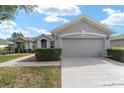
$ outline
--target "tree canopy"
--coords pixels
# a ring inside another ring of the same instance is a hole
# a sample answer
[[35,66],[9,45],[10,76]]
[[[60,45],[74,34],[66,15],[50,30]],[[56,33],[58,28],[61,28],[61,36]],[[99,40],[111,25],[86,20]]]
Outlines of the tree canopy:
[[33,11],[35,8],[36,7],[38,6],[35,5],[0,5],[0,21],[6,20],[10,20],[15,18],[15,15],[17,15],[19,10],[23,10],[28,13]]
[[21,37],[25,37],[24,36],[21,32],[14,32],[11,36],[11,37],[6,40],[11,41],[13,41]]

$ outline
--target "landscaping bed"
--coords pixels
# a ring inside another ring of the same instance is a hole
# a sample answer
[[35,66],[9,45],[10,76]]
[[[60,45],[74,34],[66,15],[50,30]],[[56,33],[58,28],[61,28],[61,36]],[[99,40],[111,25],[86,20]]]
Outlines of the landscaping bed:
[[107,49],[107,53],[110,58],[114,60],[121,61],[119,62],[124,62],[124,47],[112,47],[114,48]]
[[61,78],[60,74],[61,76],[60,71],[60,67],[14,67],[16,68],[8,67],[3,67],[1,68],[0,69],[0,87],[3,88],[17,88],[15,87],[22,88],[56,88],[60,87],[61,84],[60,83]]
[[12,54],[0,55],[0,63],[12,60],[18,58],[23,57],[28,55],[30,54],[22,53],[23,54],[19,53],[21,54]]

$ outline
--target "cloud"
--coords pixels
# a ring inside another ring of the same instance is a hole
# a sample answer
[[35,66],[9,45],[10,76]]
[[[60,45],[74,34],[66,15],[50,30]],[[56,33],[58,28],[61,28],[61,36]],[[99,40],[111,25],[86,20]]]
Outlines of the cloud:
[[44,5],[46,6],[42,5],[44,6],[38,6],[40,7],[36,8],[36,11],[43,14],[48,15],[62,16],[66,16],[77,15],[81,13],[81,12],[77,6],[73,5],[54,5],[52,6],[48,5],[50,6]]
[[4,20],[6,21],[1,21],[0,27],[0,31],[3,32],[11,33],[15,32],[19,32],[28,33],[26,31],[21,28],[19,28],[15,22],[10,20]]
[[37,34],[41,33],[42,34],[52,34],[45,29],[32,27],[28,27],[24,28],[24,29],[20,27],[13,21],[9,20],[4,20],[6,21],[1,21],[0,24],[0,37],[5,39],[11,37],[11,34],[14,32],[22,32],[20,33],[24,34],[24,36],[28,37],[32,37],[32,35],[33,37],[32,32],[36,32]]
[[43,19],[47,22],[61,22],[65,23],[69,22],[69,20],[62,18],[60,18],[56,16],[48,16]]
[[52,34],[49,32],[45,29],[32,27],[28,27],[27,29],[34,31],[38,33],[45,34]]
[[0,21],[0,37],[5,38],[11,37],[9,36],[14,32],[21,32],[26,35],[30,34],[29,33],[29,32],[17,26],[17,25],[14,21],[8,20],[4,20],[6,21]]
[[40,6],[35,9],[35,11],[39,12],[40,13],[45,15],[44,21],[45,20],[47,22],[65,22],[63,23],[68,22],[68,20],[61,17],[64,16],[70,16],[79,15],[81,12],[79,8],[80,7],[78,7],[74,5],[55,5],[49,6],[51,5],[46,6],[48,5],[42,5],[44,6]]
[[17,26],[16,23],[10,20],[6,20],[4,21],[0,21],[1,22],[0,27],[0,28],[5,30],[8,29],[6,30],[10,29],[10,30],[16,27]]
[[0,38],[6,39],[6,38],[10,37],[10,35],[2,32],[0,32]]
[[119,13],[121,11],[119,10],[115,10],[111,8],[105,8],[104,7],[103,12],[107,12],[108,16],[109,15],[116,13]]
[[124,12],[123,12],[119,10],[115,10],[110,8],[106,8],[102,10],[104,11],[102,12],[106,12],[108,16],[107,18],[101,21],[101,23],[108,25],[114,26],[117,25],[124,25]]

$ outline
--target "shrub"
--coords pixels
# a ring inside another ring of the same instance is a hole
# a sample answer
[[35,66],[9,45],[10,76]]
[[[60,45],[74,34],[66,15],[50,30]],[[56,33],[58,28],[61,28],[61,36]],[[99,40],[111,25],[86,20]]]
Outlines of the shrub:
[[107,54],[108,56],[112,56],[112,49],[107,49]]
[[22,48],[15,48],[15,53],[24,53],[24,49]]
[[15,48],[15,53],[33,53],[33,50],[31,49],[27,49],[19,48]]
[[110,48],[112,49],[107,49],[107,52],[108,56],[112,57],[112,59],[119,61],[124,62],[124,49],[120,48],[119,49],[115,48]]
[[35,55],[37,60],[40,61],[56,61],[61,60],[61,51],[63,51],[59,48],[46,48],[42,49],[35,49]]
[[11,46],[7,46],[3,48],[5,49],[4,50],[8,52],[9,53],[11,53],[12,49],[12,47]]
[[32,49],[26,49],[26,53],[32,53]]
[[15,53],[18,53],[18,48],[15,48]]

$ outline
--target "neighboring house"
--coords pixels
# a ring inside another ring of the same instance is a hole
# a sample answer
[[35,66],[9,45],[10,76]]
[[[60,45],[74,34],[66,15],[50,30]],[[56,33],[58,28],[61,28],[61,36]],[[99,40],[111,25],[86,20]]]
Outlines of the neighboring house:
[[115,36],[114,35],[111,39],[111,47],[114,46],[124,46],[124,34],[121,35]]
[[5,40],[1,38],[0,39],[0,45],[4,45],[13,44],[12,42]]
[[5,40],[1,38],[0,39],[0,45],[4,45],[13,44],[12,42]]
[[20,41],[15,43],[16,45],[20,45],[21,46],[22,44],[25,45],[25,48],[30,48],[32,49],[34,45],[35,47],[36,48],[62,48],[62,56],[69,57],[95,57],[106,56],[106,49],[109,48],[110,48],[110,37],[112,33],[112,30],[109,28],[100,23],[97,22],[87,17],[83,16],[82,16],[63,25],[52,30],[52,35],[42,35],[32,38],[25,38],[25,37],[20,39]]

